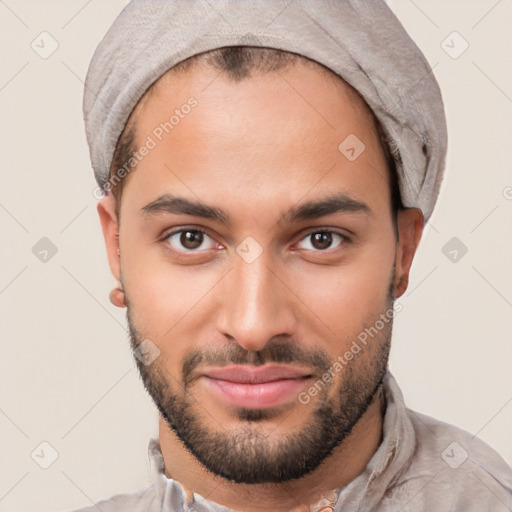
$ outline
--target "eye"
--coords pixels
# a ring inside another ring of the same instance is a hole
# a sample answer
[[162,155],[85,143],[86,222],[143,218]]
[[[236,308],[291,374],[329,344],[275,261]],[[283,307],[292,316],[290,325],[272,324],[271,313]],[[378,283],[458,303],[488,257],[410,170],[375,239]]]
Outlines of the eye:
[[182,229],[170,233],[163,238],[163,241],[168,241],[174,250],[189,252],[200,252],[196,249],[206,250],[215,248],[217,245],[205,231],[198,229]]
[[304,237],[300,242],[308,241],[305,248],[306,250],[321,251],[325,251],[333,247],[331,247],[336,241],[340,242],[337,244],[338,248],[342,242],[347,240],[345,236],[337,232],[329,230],[320,230],[311,232]]

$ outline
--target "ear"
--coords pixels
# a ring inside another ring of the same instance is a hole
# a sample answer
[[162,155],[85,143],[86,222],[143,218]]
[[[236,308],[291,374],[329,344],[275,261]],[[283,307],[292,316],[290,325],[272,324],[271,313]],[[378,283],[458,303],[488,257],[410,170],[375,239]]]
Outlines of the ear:
[[413,259],[421,238],[423,230],[423,214],[421,210],[417,208],[405,208],[397,212],[397,225],[399,234],[399,238],[397,242],[396,265],[395,284],[395,297],[398,298],[406,291],[409,281],[409,274]]
[[109,265],[113,275],[120,283],[120,263],[119,246],[118,225],[118,221],[115,209],[115,199],[110,193],[97,203],[97,210],[99,215],[105,243]]

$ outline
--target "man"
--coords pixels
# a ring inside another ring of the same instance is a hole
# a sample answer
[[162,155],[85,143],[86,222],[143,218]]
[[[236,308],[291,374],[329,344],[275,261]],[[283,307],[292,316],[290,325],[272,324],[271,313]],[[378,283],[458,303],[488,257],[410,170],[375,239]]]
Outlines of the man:
[[120,511],[417,511],[504,511],[512,509],[512,471],[496,452],[467,432],[407,409],[388,363],[394,314],[402,308],[397,300],[407,289],[410,268],[425,225],[437,199],[445,163],[446,129],[441,95],[424,57],[384,3],[373,1],[268,1],[133,0],[120,15],[95,52],[85,84],[84,112],[93,168],[104,198],[97,203],[110,266],[120,285],[110,294],[113,304],[126,308],[132,347],[144,385],[160,411],[158,438],[149,442],[153,484],[134,494],[113,497],[85,510]]

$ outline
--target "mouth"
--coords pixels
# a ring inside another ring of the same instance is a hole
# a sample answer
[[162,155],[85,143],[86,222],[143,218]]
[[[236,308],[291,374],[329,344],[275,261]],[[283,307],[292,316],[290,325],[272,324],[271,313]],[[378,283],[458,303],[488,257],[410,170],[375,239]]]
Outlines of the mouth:
[[307,371],[285,366],[267,365],[260,366],[242,365],[231,365],[226,367],[205,369],[200,376],[199,381],[204,383],[207,389],[224,403],[231,406],[255,409],[260,409],[279,406],[293,400],[313,375]]

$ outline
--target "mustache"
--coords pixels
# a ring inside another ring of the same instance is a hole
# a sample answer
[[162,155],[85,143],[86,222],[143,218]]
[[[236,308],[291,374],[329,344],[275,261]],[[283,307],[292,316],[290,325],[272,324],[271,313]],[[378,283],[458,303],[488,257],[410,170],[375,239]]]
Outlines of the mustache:
[[331,360],[325,352],[318,350],[306,350],[292,343],[275,341],[270,340],[263,349],[256,351],[248,351],[236,343],[217,348],[203,348],[193,350],[182,359],[182,380],[186,387],[194,380],[196,368],[204,365],[221,367],[233,364],[240,365],[244,364],[258,366],[268,363],[292,363],[312,369],[316,374],[322,374],[330,368]]

